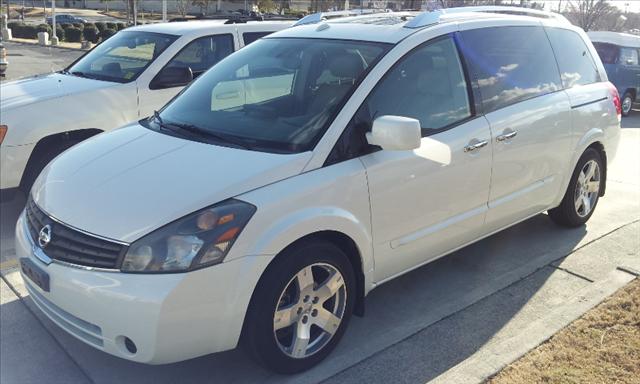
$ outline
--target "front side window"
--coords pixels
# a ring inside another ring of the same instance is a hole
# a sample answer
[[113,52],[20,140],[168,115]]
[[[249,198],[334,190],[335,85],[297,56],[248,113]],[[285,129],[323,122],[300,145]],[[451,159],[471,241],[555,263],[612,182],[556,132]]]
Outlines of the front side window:
[[624,47],[620,49],[620,63],[624,65],[630,65],[637,66],[638,64],[638,52],[639,51],[634,48],[628,48]]
[[547,28],[547,32],[557,59],[564,88],[571,88],[575,86],[591,84],[600,81],[600,78],[594,61],[587,47],[579,34],[573,31],[559,28]]
[[370,152],[371,146],[366,142],[365,133],[370,131],[375,118],[385,115],[394,115],[419,119],[424,137],[441,131],[472,116],[472,111],[469,94],[469,89],[455,43],[451,37],[447,36],[427,43],[415,49],[403,57],[389,70],[360,107],[346,128],[328,159],[327,164],[354,158]]
[[462,31],[463,40],[461,50],[469,64],[471,70],[477,80],[485,112],[490,112],[521,101],[560,90],[562,87],[555,58],[547,37],[542,27],[494,27]]
[[64,72],[72,75],[100,80],[124,83],[135,80],[164,50],[176,40],[177,36],[146,32],[122,31],[97,46],[87,54],[70,66]]
[[216,35],[203,37],[196,39],[188,44],[175,56],[171,59],[167,65],[169,67],[187,67],[191,69],[195,78],[204,72],[234,51],[233,37],[228,33],[223,35]]
[[148,127],[160,124],[180,132],[180,126],[196,132],[203,140],[255,150],[289,153],[305,151],[312,148],[331,122],[335,114],[357,86],[370,68],[389,48],[389,44],[333,40],[288,38],[284,39],[262,39],[226,58],[194,82],[160,112],[159,118],[149,122]]
[[616,64],[617,62],[619,51],[619,47],[613,44],[597,42],[594,42],[593,44],[603,64]]
[[369,114],[369,124],[377,117],[384,115],[394,115],[414,118],[420,121],[423,131],[423,135],[428,135],[471,116],[471,110],[467,84],[459,57],[453,39],[448,37],[438,41],[430,43],[413,51],[401,59],[385,76],[370,95],[361,107],[361,111]]

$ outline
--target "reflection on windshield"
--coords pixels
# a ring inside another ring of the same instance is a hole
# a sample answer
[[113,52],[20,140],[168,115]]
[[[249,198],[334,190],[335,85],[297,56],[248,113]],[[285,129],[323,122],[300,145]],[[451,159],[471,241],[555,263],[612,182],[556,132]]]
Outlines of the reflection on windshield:
[[124,83],[135,80],[144,70],[155,59],[175,40],[177,36],[146,32],[124,31],[118,33],[96,47],[63,72],[64,73],[87,78]]
[[242,141],[245,147],[274,152],[298,152],[310,149],[329,124],[333,115],[358,84],[366,72],[382,55],[388,48],[386,44],[362,42],[313,39],[279,39],[273,38],[258,41],[225,59],[199,78],[160,113],[162,120],[176,124],[195,126],[213,136]]

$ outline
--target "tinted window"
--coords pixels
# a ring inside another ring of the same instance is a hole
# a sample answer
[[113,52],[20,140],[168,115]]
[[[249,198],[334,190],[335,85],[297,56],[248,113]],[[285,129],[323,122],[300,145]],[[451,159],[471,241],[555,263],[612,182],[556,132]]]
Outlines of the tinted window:
[[466,81],[454,42],[451,38],[446,38],[421,47],[413,51],[400,60],[384,77],[369,96],[361,108],[367,110],[370,115],[370,123],[376,117],[384,115],[396,115],[414,118],[419,120],[426,135],[471,116],[471,111]]
[[624,65],[638,65],[638,51],[634,48],[624,48],[624,47],[620,49],[620,63]]
[[203,140],[226,145],[238,145],[249,149],[273,152],[299,152],[311,149],[332,120],[334,115],[357,86],[368,70],[388,49],[388,44],[337,40],[287,38],[277,39],[269,38],[257,41],[228,57],[196,80],[160,112],[161,119],[169,126],[187,125],[193,130],[200,130]]
[[570,88],[579,85],[584,85],[594,83],[600,80],[595,63],[587,47],[581,37],[575,32],[569,30],[554,28],[548,28],[547,31],[560,69],[562,81],[565,88]]
[[561,83],[557,65],[547,38],[542,27],[530,27],[502,27],[478,29],[462,32],[463,38],[461,45],[462,52],[469,63],[471,70],[478,82],[485,112],[489,112],[511,104],[556,91],[561,89]]
[[606,43],[594,42],[593,44],[601,60],[605,64],[615,64],[617,61],[619,49],[616,45]]
[[327,160],[327,165],[363,155],[371,151],[372,147],[366,142],[365,133],[370,131],[374,118],[385,115],[396,115],[414,118],[420,121],[424,136],[439,132],[471,116],[472,112],[467,84],[453,38],[447,37],[426,44],[414,50],[402,58],[381,80],[360,107],[350,122]]
[[233,37],[229,34],[224,35],[216,35],[199,38],[191,42],[180,51],[167,65],[174,67],[190,67],[195,78],[207,70],[212,66],[233,52]]
[[243,38],[244,44],[245,46],[263,37],[268,35],[273,32],[245,32],[247,33],[243,33]]

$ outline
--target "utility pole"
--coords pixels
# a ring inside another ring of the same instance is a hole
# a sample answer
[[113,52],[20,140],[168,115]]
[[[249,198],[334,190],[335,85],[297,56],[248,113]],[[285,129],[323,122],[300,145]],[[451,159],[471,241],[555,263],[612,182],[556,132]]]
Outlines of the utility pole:
[[163,22],[167,22],[167,0],[163,0],[162,3],[162,20]]
[[51,44],[54,45],[58,45],[58,38],[56,32],[56,19],[55,0],[52,0],[52,31]]
[[135,27],[137,24],[137,16],[138,18],[137,11],[137,0],[133,0],[133,23]]

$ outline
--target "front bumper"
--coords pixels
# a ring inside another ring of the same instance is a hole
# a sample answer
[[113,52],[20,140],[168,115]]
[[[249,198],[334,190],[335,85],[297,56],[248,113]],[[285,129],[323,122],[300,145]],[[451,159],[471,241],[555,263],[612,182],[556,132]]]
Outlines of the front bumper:
[[[53,262],[47,265],[34,256],[33,243],[25,227],[23,214],[17,223],[16,236],[16,251],[18,258],[27,257],[49,274],[50,292],[44,292],[26,276],[22,275],[34,303],[55,323],[72,335],[90,345],[116,356],[138,362],[153,364],[164,364],[188,359],[207,354],[235,348],[238,342],[246,310],[255,285],[271,258],[262,256],[247,256],[207,268],[187,273],[165,274],[133,274],[82,269]],[[137,353],[130,353],[125,346],[125,337],[131,339],[137,347]]]
[[19,186],[24,171],[35,144],[28,144],[27,145],[11,146],[0,146],[0,189],[4,189],[15,188]]

